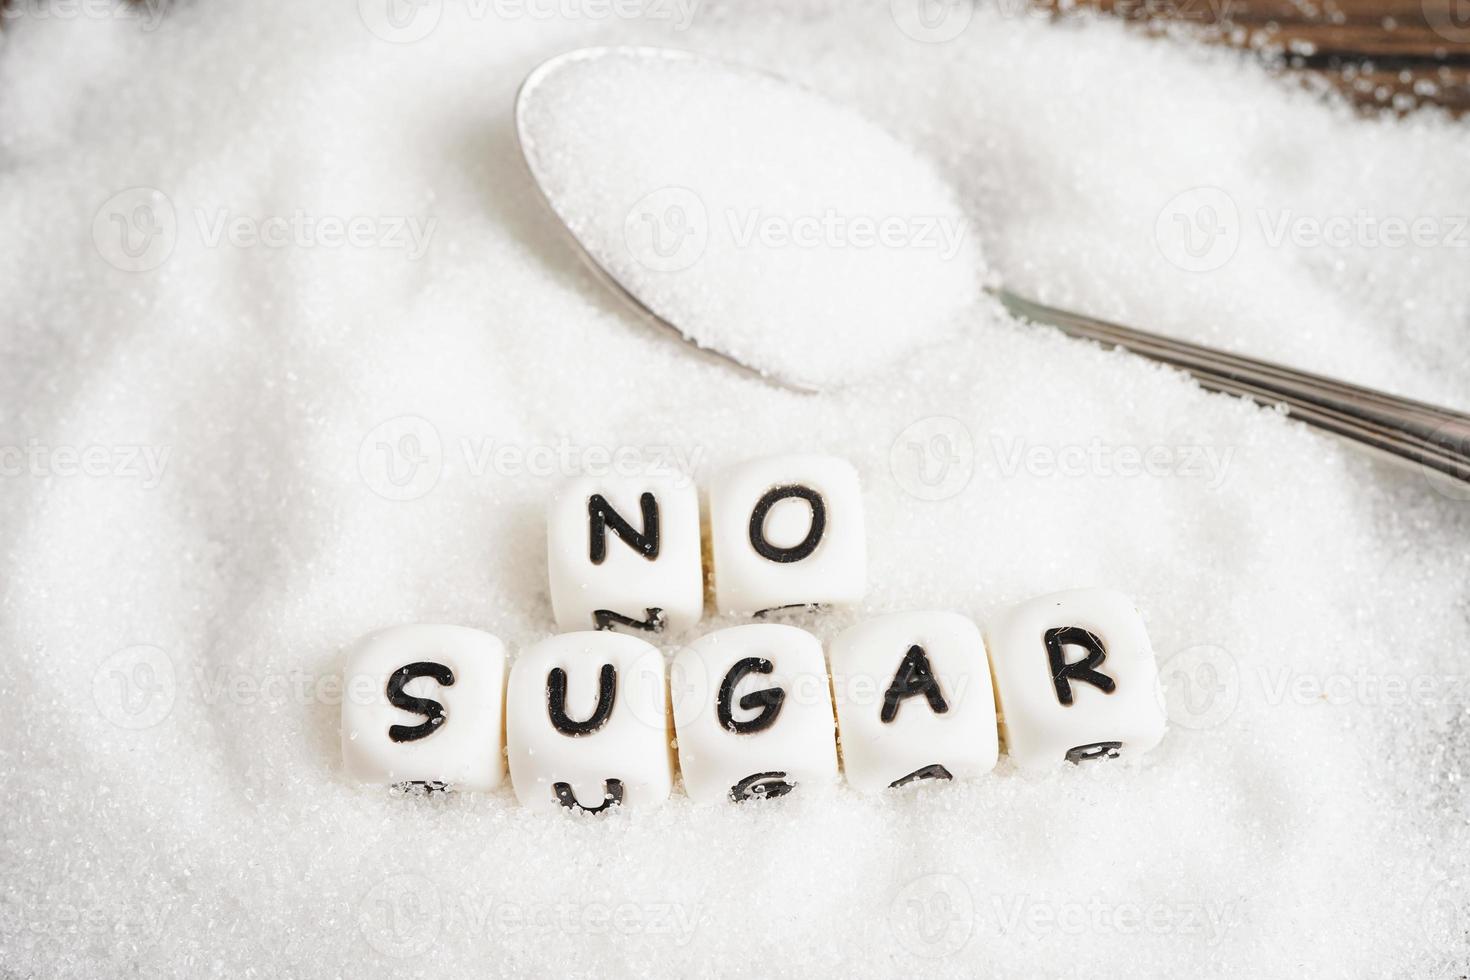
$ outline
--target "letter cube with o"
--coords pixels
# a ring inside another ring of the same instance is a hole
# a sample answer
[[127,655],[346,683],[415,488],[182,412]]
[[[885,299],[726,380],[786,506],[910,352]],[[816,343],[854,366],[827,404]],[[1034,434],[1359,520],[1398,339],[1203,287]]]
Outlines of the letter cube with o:
[[871,792],[928,779],[974,778],[992,770],[998,753],[995,706],[989,666],[981,632],[969,618],[950,612],[909,612],[880,617],[857,624],[840,634],[831,644],[830,655],[844,772],[849,783],[861,791]]
[[551,597],[559,630],[612,629],[642,635],[679,632],[696,625],[702,613],[704,591],[698,494],[693,484],[670,478],[581,477],[569,481],[554,494],[548,507],[548,563]]
[[866,592],[866,545],[863,504],[857,473],[848,461],[826,456],[790,455],[753,460],[731,467],[716,477],[710,488],[710,531],[716,608],[724,613],[753,613],[789,606],[858,603]]
[[1018,604],[1000,617],[988,632],[992,665],[1008,752],[1021,767],[1040,768],[1133,756],[1153,748],[1165,733],[1166,717],[1155,657],[1141,616],[1128,597],[1110,590],[1084,589],[1043,596]]
[[602,631],[585,631],[552,637],[521,652],[511,669],[507,692],[507,751],[513,788],[523,806],[544,810],[567,809],[596,813],[615,806],[649,808],[664,804],[670,793],[674,776],[663,657],[659,650],[637,637]]
[[457,625],[403,625],[373,633],[359,640],[347,657],[341,719],[342,752],[348,776],[366,783],[426,785],[468,790],[493,790],[501,784],[504,772],[503,748],[504,646],[496,636]]
[[780,797],[800,787],[804,793],[833,785],[838,769],[830,689],[821,643],[808,632],[783,624],[750,624],[712,632],[683,648],[675,655],[670,678],[679,758],[687,794],[697,802],[739,801]]

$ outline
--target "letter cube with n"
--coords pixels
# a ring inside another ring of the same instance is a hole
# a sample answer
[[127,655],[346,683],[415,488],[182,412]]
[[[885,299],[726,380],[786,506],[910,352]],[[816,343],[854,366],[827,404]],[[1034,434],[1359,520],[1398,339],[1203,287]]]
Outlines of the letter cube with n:
[[567,482],[551,499],[548,511],[548,563],[552,604],[558,628],[563,631],[614,630],[646,636],[684,631],[697,623],[703,611],[703,576],[698,495],[693,484],[671,477],[602,478],[580,477]]
[[991,661],[1008,753],[1022,767],[1041,768],[1134,756],[1153,748],[1164,735],[1166,716],[1154,654],[1140,613],[1126,596],[1110,590],[1083,589],[1042,596],[1019,604],[1000,617],[989,631]]

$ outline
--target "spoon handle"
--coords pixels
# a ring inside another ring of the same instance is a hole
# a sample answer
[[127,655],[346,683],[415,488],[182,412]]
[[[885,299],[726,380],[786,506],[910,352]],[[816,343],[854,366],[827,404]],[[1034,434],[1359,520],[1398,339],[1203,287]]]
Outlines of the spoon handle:
[[1056,327],[1069,335],[1117,347],[1186,370],[1206,389],[1247,398],[1262,404],[1284,406],[1293,417],[1399,461],[1417,464],[1426,471],[1470,486],[1470,415],[1278,365],[1118,325],[1041,304],[1001,289],[995,293],[1008,310],[1020,318]]

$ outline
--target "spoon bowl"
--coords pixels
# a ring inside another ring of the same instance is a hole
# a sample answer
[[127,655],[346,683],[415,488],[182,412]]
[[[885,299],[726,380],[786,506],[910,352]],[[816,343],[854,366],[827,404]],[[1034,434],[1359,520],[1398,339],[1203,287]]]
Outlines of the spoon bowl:
[[[523,83],[516,102],[516,132],[533,179],[590,264],[624,299],[685,338],[793,388],[818,391],[883,371],[914,348],[961,328],[980,293],[985,264],[956,195],[928,161],[854,111],[767,72],[680,51],[649,48],[598,48],[568,52],[540,65]],[[715,119],[719,126],[700,125],[692,139],[690,123]]]

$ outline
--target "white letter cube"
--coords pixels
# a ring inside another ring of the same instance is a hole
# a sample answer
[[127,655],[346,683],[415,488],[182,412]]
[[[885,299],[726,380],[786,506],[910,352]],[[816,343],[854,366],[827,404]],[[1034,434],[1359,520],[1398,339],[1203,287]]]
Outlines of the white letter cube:
[[596,812],[606,807],[652,808],[663,804],[672,790],[673,766],[663,657],[659,650],[637,637],[605,631],[586,631],[555,636],[522,651],[511,668],[507,694],[507,751],[513,787],[522,805],[549,812],[562,807]]
[[803,792],[832,786],[838,771],[833,710],[822,647],[816,637],[798,628],[780,624],[751,624],[719,630],[700,638],[677,652],[671,671],[676,736],[686,792],[694,801],[771,799],[801,787]]
[[1052,594],[1022,602],[1001,616],[989,632],[991,659],[1009,755],[1023,768],[1045,768],[1138,755],[1156,746],[1165,732],[1166,717],[1155,657],[1141,616],[1129,598],[1111,590],[1085,589]]
[[724,613],[754,613],[789,606],[816,604],[849,604],[861,602],[866,590],[866,548],[863,502],[856,470],[840,458],[810,455],[789,455],[752,460],[727,469],[716,477],[710,488],[710,531],[716,607]]
[[564,631],[612,629],[643,635],[680,632],[694,626],[702,615],[704,590],[698,493],[692,483],[681,483],[672,478],[581,477],[569,481],[552,496],[547,513],[548,564],[552,604],[558,628]]
[[998,751],[995,705],[985,644],[978,628],[969,618],[950,612],[910,612],[884,616],[859,623],[840,634],[831,644],[830,653],[843,765],[848,782],[860,791],[871,792],[924,779],[965,779],[983,775],[995,767]]
[[372,633],[357,642],[347,656],[340,731],[347,775],[364,783],[419,783],[468,790],[493,790],[501,784],[504,772],[503,749],[504,646],[497,637],[470,628],[448,625],[405,625]]

